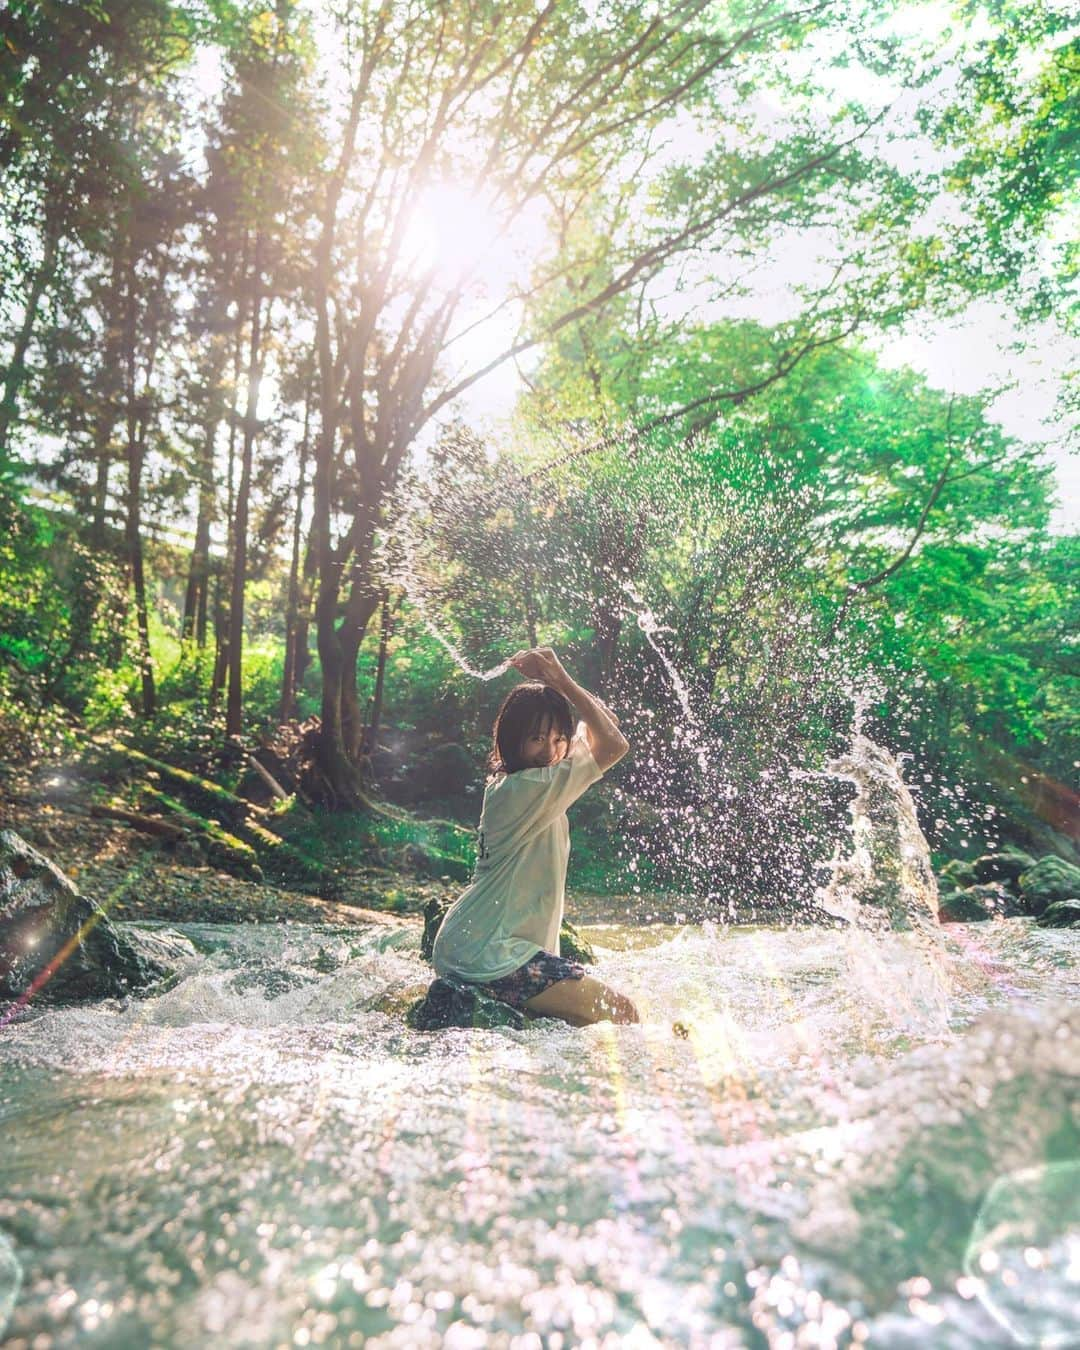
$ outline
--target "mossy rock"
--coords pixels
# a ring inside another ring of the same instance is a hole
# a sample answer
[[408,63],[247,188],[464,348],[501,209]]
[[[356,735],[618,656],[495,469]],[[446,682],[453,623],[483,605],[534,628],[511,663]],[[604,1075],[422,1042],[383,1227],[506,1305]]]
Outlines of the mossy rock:
[[433,981],[424,997],[413,1004],[406,1013],[406,1022],[413,1030],[428,1031],[455,1027],[468,1028],[475,1027],[489,1029],[498,1027],[525,1028],[533,1020],[511,1006],[482,992],[467,982],[450,977],[440,978]]
[[960,890],[977,883],[977,879],[974,873],[973,865],[969,861],[962,859],[952,859],[941,867],[939,874],[953,889]]
[[125,996],[158,983],[170,972],[167,964],[159,959],[164,949],[160,943],[152,955],[147,954],[109,920],[103,907],[79,893],[71,881],[49,860],[13,831],[0,831],[0,1002],[32,1001],[34,1006]]
[[1037,920],[1038,926],[1050,928],[1080,928],[1080,899],[1070,898],[1051,903]]
[[1017,886],[1021,874],[1035,866],[1035,859],[1025,851],[1011,845],[1006,845],[997,851],[980,856],[970,865],[976,883],[982,884],[994,882],[1001,882],[1013,888]]
[[588,940],[569,922],[564,920],[560,929],[560,954],[564,957],[588,965],[596,965],[596,956]]
[[466,880],[471,871],[471,865],[463,859],[432,846],[419,843],[415,841],[409,841],[402,845],[397,854],[396,861],[401,868],[409,870],[420,876]]
[[1029,913],[1039,916],[1051,905],[1080,895],[1080,868],[1055,856],[1043,857],[1034,867],[1020,875],[1019,883],[1026,909]]
[[1000,882],[968,887],[962,890],[944,893],[939,898],[939,921],[944,922],[978,922],[1006,916],[1018,912],[1014,899]]

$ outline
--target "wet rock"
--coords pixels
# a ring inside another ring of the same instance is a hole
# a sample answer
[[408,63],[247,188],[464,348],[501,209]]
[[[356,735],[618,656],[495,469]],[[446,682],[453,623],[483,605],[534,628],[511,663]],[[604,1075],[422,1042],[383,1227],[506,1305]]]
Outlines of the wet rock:
[[1001,882],[1015,888],[1021,874],[1035,866],[1035,859],[1028,853],[1014,846],[1006,845],[996,852],[983,855],[970,864],[974,882],[979,883]]
[[421,954],[423,959],[430,962],[435,938],[448,910],[454,902],[455,897],[450,895],[435,896],[426,903],[423,913],[424,924],[421,942]]
[[192,940],[175,929],[159,923],[146,924],[124,924],[124,933],[141,955],[159,966],[167,969],[175,967],[198,956],[199,952]]
[[410,1007],[406,1014],[406,1022],[412,1029],[425,1031],[456,1027],[479,1027],[483,1028],[508,1027],[523,1029],[532,1021],[516,1009],[479,991],[475,986],[451,977],[441,977],[432,982],[425,996]]
[[110,922],[103,909],[92,900],[79,894],[75,886],[56,866],[13,831],[1,831],[0,836],[0,1001],[14,1001],[28,995],[35,1004],[57,1004],[125,995],[159,981],[168,973],[168,966],[145,954]]
[[965,859],[952,859],[940,869],[940,876],[955,889],[963,889],[976,883],[977,879],[974,873],[973,865]]
[[1000,882],[968,887],[962,890],[943,893],[939,899],[939,919],[943,922],[975,922],[1013,915],[1020,912],[1017,902]]
[[939,898],[939,920],[943,923],[962,923],[983,921],[994,917],[980,901],[965,891],[943,891]]
[[1056,856],[1046,856],[1032,868],[1022,874],[1019,879],[1019,885],[1027,912],[1039,916],[1052,904],[1080,896],[1080,868]]
[[1080,928],[1080,899],[1071,898],[1050,903],[1037,920],[1039,927],[1058,928]]
[[583,964],[595,964],[597,959],[589,941],[572,925],[565,919],[560,928],[560,955]]
[[[427,962],[431,960],[434,941],[447,912],[457,897],[453,895],[440,895],[429,900],[424,909],[424,926],[421,941],[421,955]],[[588,940],[565,919],[560,929],[560,955],[587,965],[596,965],[596,956]]]

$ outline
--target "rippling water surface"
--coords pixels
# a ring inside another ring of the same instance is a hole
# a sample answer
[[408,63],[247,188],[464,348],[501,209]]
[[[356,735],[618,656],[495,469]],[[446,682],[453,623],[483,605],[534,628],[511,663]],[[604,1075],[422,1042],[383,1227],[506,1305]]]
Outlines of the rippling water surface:
[[181,927],[198,949],[171,990],[143,1001],[31,1013],[0,1035],[0,1323],[15,1346],[69,1345],[673,1346],[961,1347],[1080,1344],[1080,1023],[1075,935],[1011,921],[951,928],[939,947],[831,929],[591,928],[603,978],[636,999],[642,1025],[410,1032],[400,1014],[429,978],[414,928]]

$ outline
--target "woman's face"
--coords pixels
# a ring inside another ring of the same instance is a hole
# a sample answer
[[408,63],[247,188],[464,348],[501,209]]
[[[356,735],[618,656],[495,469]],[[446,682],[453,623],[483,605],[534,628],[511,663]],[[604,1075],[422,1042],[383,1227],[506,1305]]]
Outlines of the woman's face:
[[527,767],[543,767],[557,763],[567,756],[569,749],[569,739],[558,728],[557,724],[549,717],[526,736],[522,746],[522,757]]

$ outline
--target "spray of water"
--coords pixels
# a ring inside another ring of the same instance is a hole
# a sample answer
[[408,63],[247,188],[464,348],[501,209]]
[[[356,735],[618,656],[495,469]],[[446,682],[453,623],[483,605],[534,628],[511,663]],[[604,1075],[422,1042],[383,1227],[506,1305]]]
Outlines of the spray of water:
[[[843,801],[834,784],[847,776],[835,765],[820,769],[821,729],[851,702],[852,663],[835,644],[822,648],[813,619],[783,583],[800,548],[796,525],[808,504],[769,481],[747,491],[752,458],[739,462],[738,487],[718,476],[710,454],[694,461],[695,447],[656,445],[633,432],[580,448],[560,442],[557,474],[524,474],[465,434],[446,449],[426,478],[413,478],[396,506],[393,546],[386,554],[384,577],[407,592],[417,620],[466,676],[487,684],[509,671],[509,661],[492,657],[538,640],[563,648],[560,632],[616,632],[605,697],[615,703],[634,750],[609,790],[620,805],[623,826],[616,841],[628,886],[637,892],[650,867],[665,889],[682,890],[700,917],[734,917],[740,906],[763,904],[767,912],[852,913],[853,869],[873,872],[874,861],[857,840],[850,858],[833,855],[833,892],[814,903],[813,871],[843,829]],[[869,705],[857,699],[851,745],[861,746]],[[670,619],[650,597],[659,594],[680,616]],[[809,740],[800,729],[807,715],[817,719]]]
[[624,579],[621,586],[636,607],[631,614],[650,647],[655,652],[668,674],[672,688],[680,704],[685,720],[682,730],[684,739],[688,740],[703,778],[709,778],[711,771],[710,763],[705,747],[706,733],[692,707],[689,692],[684,680],[666,652],[657,642],[657,635],[673,631],[659,622],[653,612],[630,582]]

